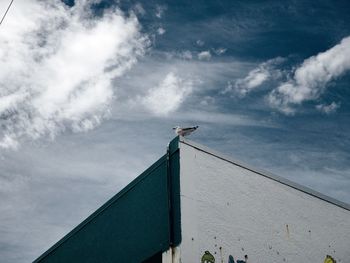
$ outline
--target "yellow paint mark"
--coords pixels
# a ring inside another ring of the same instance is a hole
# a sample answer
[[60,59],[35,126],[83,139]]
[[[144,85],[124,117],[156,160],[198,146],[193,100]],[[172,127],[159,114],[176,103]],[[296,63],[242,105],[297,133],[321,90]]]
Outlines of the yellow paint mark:
[[329,255],[327,255],[324,261],[324,263],[336,263],[335,259]]

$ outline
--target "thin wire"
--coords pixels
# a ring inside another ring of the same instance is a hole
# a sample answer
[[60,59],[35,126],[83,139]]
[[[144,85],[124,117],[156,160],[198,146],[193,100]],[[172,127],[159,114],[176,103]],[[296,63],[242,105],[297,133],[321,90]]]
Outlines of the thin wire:
[[11,1],[7,9],[0,22],[0,26],[1,25],[5,18],[14,0],[11,0]]

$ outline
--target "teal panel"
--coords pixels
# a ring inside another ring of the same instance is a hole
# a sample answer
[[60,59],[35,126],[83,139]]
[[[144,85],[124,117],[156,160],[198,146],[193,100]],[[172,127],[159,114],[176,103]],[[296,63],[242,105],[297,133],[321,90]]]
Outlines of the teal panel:
[[[172,189],[171,183],[169,184],[167,156],[164,156],[103,206],[88,218],[70,233],[34,262],[48,263],[69,262],[79,263],[100,262],[107,263],[111,262],[138,263],[161,251],[167,250],[171,242],[170,232],[172,220],[169,213],[170,208],[169,195],[169,185]],[[172,170],[174,165],[170,165]]]
[[168,174],[171,186],[170,190],[171,212],[170,218],[171,220],[170,224],[171,228],[171,234],[170,232],[172,246],[178,246],[181,242],[181,222],[180,191],[180,155],[178,146],[179,142],[179,137],[177,137],[171,141],[169,145],[169,153],[170,157],[169,168]]

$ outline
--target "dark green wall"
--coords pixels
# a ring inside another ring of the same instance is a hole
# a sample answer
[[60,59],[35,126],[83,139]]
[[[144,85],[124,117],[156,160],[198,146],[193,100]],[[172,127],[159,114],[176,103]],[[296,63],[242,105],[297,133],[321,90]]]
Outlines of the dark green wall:
[[170,145],[170,151],[149,168],[115,196],[34,262],[46,263],[71,262],[78,263],[101,262],[106,263],[110,262],[139,263],[158,252],[167,250],[171,244],[179,244],[181,240],[180,225],[180,204],[179,189],[174,189],[179,187],[179,160],[178,141],[176,137]]

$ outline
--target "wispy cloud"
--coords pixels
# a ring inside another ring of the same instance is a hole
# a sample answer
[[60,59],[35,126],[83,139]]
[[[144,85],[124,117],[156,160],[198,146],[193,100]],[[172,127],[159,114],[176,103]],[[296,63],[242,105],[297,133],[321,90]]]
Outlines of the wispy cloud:
[[191,51],[187,50],[184,51],[179,53],[179,57],[186,60],[191,60],[193,57]]
[[326,114],[330,114],[335,112],[340,106],[340,103],[333,102],[329,104],[322,104],[316,105],[316,109]]
[[148,94],[146,96],[143,100],[144,106],[156,115],[160,116],[164,116],[178,109],[181,104],[185,99],[192,91],[193,87],[193,82],[190,80],[185,80],[180,77],[173,72],[169,72],[159,85],[154,88],[149,90]]
[[[341,76],[345,73],[350,70],[350,37],[345,37],[341,42],[330,49],[304,60],[300,66],[289,69],[285,69],[287,59],[279,57],[269,60],[259,65],[248,73],[246,77],[238,79],[234,81],[228,81],[227,87],[221,93],[225,94],[230,93],[243,97],[249,93],[262,87],[268,82],[270,90],[267,96],[267,101],[270,106],[286,114],[294,114],[296,110],[296,106],[301,104],[306,101],[310,101],[319,99],[329,85],[328,84]],[[341,105],[334,102],[329,105],[321,104],[317,105],[316,109],[327,114],[336,111]]]
[[214,49],[214,53],[219,56],[224,54],[227,50],[226,48],[217,48],[219,49]]
[[161,19],[163,15],[167,8],[167,6],[157,5],[156,8],[155,16],[160,19],[160,17]]
[[275,79],[279,78],[282,72],[275,67],[285,61],[285,59],[281,57],[276,58],[272,59],[260,64],[259,66],[250,71],[246,77],[238,79],[233,82],[229,81],[227,87],[222,93],[233,92],[240,96],[244,96],[255,89],[261,86],[265,82],[272,78]]
[[118,95],[114,101],[110,117],[124,120],[136,118],[152,118],[157,119],[160,117],[172,118],[174,114],[169,114],[175,112],[180,114],[183,112],[196,111],[217,112],[222,105],[220,100],[214,99],[219,89],[224,86],[228,78],[241,75],[242,71],[252,67],[252,65],[244,62],[234,61],[200,61],[196,59],[190,59],[196,55],[188,51],[181,52],[165,53],[161,52],[145,57],[130,71],[122,77],[116,80],[116,85],[124,88],[118,90]]
[[340,43],[326,51],[307,59],[296,69],[292,78],[288,81],[283,83],[276,88],[269,94],[268,99],[270,105],[287,114],[292,114],[296,111],[293,106],[298,105],[306,101],[318,99],[328,86],[326,85],[333,80],[339,77],[347,71],[350,70],[350,37],[345,37]]
[[81,131],[89,130],[99,124],[108,112],[109,104],[114,96],[114,90],[110,81],[120,76],[134,64],[139,56],[143,55],[148,43],[147,38],[140,33],[139,24],[136,17],[131,14],[128,18],[118,9],[106,11],[102,17],[96,17],[91,14],[89,1],[78,1],[73,8],[68,8],[60,1],[49,1],[22,0],[14,3],[14,7],[0,31],[0,120],[2,128],[0,136],[0,147],[15,147],[22,138],[36,138],[46,135],[53,137],[64,130]]
[[244,96],[251,91],[261,85],[270,78],[270,72],[266,69],[264,67],[260,67],[258,68],[253,70],[249,72],[248,76],[243,79],[238,79],[233,86],[230,81],[230,83],[228,83],[228,89],[226,90],[230,90],[234,89],[238,94]]
[[142,4],[140,3],[136,3],[133,7],[134,12],[139,15],[144,16],[146,14],[146,10],[144,9]]

